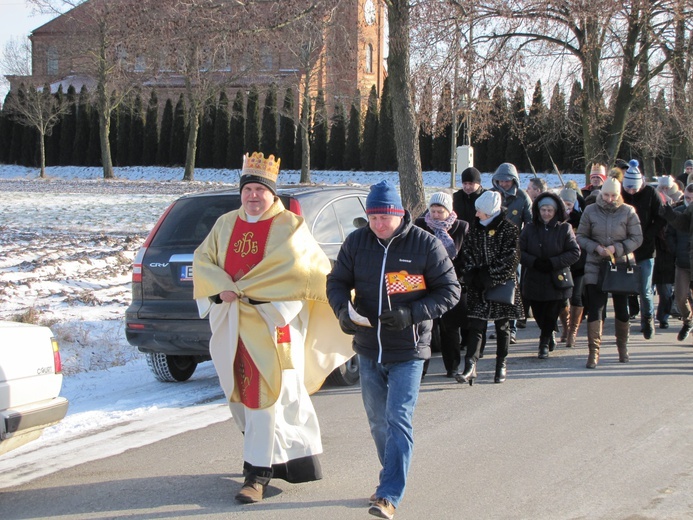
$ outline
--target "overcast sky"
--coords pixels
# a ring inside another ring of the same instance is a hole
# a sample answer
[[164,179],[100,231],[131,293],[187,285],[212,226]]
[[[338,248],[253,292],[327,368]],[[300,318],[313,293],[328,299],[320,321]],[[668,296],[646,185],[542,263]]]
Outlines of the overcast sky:
[[[4,52],[5,46],[7,41],[14,37],[28,37],[31,31],[39,27],[54,17],[54,15],[33,14],[32,9],[25,0],[0,0],[0,53]],[[0,102],[4,100],[8,87],[4,77],[5,71],[0,69],[0,74],[3,76],[0,85]]]

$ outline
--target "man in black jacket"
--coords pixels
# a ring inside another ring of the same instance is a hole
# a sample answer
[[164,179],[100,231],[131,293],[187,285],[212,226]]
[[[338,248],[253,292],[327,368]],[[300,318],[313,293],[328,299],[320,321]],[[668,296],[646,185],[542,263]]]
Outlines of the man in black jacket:
[[424,360],[430,358],[432,321],[454,306],[460,298],[460,287],[451,261],[442,243],[433,235],[413,225],[410,214],[404,209],[395,187],[386,180],[371,187],[366,203],[369,225],[352,232],[344,242],[332,271],[327,278],[327,296],[344,332],[353,335],[353,347],[359,358],[362,398],[382,468],[378,487],[371,498],[369,513],[382,518],[392,518],[403,496],[413,449],[413,433],[412,418],[418,395]]
[[462,188],[453,194],[453,209],[459,219],[463,220],[469,223],[473,222],[476,214],[475,201],[485,190],[481,185],[481,174],[475,167],[469,167],[462,171],[461,178]]
[[643,236],[643,244],[634,251],[636,263],[641,267],[640,307],[642,331],[644,339],[651,339],[654,331],[654,301],[652,287],[652,279],[655,249],[655,238],[666,224],[665,220],[659,216],[659,210],[662,204],[659,196],[654,188],[644,183],[637,160],[631,160],[622,183],[622,196],[625,203],[634,207],[639,218]]

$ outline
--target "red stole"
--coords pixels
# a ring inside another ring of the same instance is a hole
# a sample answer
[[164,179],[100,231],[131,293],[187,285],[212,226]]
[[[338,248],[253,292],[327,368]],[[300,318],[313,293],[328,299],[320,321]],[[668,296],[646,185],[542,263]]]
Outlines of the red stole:
[[[268,236],[274,218],[253,223],[237,218],[230,239],[224,266],[225,271],[236,281],[241,278],[263,259]],[[234,378],[243,404],[252,409],[260,408],[260,393],[261,375],[239,335],[237,351],[234,363]],[[289,326],[277,330],[277,337],[281,338],[281,342],[290,342]]]

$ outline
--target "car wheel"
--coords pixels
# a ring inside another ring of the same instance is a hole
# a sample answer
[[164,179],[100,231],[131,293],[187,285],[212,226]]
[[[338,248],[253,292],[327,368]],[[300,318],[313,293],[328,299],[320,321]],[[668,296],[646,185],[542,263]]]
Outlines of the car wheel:
[[360,377],[358,356],[356,354],[345,363],[333,371],[326,380],[327,383],[338,386],[350,386],[354,385],[358,382]]
[[161,353],[146,353],[147,363],[149,367],[156,379],[162,382],[180,382],[188,380],[195,371],[198,363],[192,356],[178,356],[168,355]]

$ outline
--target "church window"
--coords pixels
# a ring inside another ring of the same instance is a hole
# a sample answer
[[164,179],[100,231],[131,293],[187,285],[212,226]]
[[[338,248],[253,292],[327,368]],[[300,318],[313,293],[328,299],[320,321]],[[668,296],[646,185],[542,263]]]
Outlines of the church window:
[[46,71],[48,75],[54,75],[58,74],[59,68],[58,49],[54,46],[50,46],[47,51],[47,67]]
[[366,45],[365,54],[365,73],[373,73],[373,47],[370,43]]

